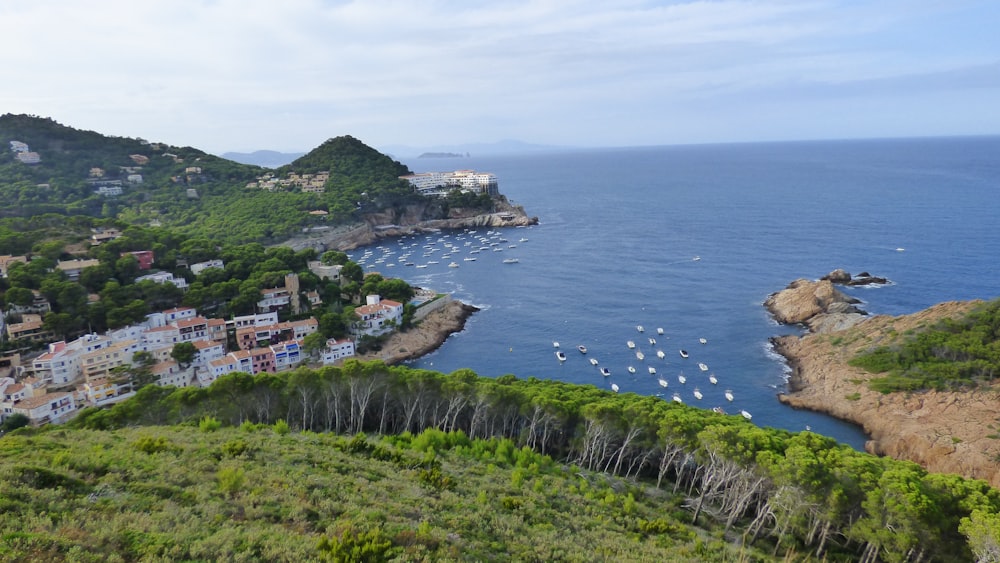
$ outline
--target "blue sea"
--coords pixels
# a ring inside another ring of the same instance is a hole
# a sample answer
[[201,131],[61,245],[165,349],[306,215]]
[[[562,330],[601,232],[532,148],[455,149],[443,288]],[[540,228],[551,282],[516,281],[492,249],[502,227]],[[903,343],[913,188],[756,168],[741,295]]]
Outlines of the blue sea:
[[[848,289],[872,314],[909,314],[942,301],[997,298],[1000,284],[1000,137],[980,137],[642,147],[451,159],[414,159],[403,162],[416,172],[466,168],[497,173],[501,192],[539,219],[538,226],[469,232],[455,231],[388,241],[350,253],[368,269],[453,295],[482,309],[437,351],[411,363],[415,366],[445,372],[467,367],[486,377],[510,374],[568,381],[671,399],[675,391],[687,405],[752,413],[754,424],[796,430],[809,428],[861,449],[866,438],[859,428],[818,413],[794,410],[779,403],[776,396],[786,389],[787,367],[767,346],[770,337],[799,331],[775,324],[761,305],[765,298],[797,278],[815,279],[837,268],[890,278],[890,286]],[[568,359],[558,362],[553,342],[558,342]],[[626,343],[631,340],[646,357],[640,361]],[[589,358],[612,371],[604,378]],[[575,349],[585,344],[586,357]],[[732,403],[723,398],[732,389]]]

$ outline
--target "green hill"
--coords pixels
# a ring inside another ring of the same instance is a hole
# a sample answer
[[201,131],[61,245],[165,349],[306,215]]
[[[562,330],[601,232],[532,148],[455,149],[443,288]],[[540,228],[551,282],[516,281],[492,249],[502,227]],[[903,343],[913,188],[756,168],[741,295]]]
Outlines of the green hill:
[[423,560],[718,561],[938,561],[993,560],[1000,544],[1000,493],[985,482],[926,472],[915,464],[863,454],[819,435],[760,428],[742,419],[657,399],[548,380],[480,377],[466,369],[449,374],[350,360],[340,367],[257,375],[229,374],[206,388],[145,387],[134,397],[107,410],[86,409],[68,426],[18,430],[0,440],[0,527],[4,532],[0,559],[97,560],[114,553],[124,560],[304,560],[327,557],[339,561]]
[[[48,118],[7,114],[0,116],[0,234],[7,230],[21,232],[33,230],[24,221],[49,214],[142,225],[163,225],[187,236],[205,236],[221,242],[277,242],[316,222],[344,223],[358,221],[364,212],[394,207],[420,198],[398,176],[409,172],[407,168],[351,137],[337,137],[277,171],[236,163],[190,147],[175,147],[143,140],[108,136],[64,126]],[[325,190],[303,191],[299,186],[287,185],[271,190],[248,186],[267,173],[278,179],[291,174],[313,174],[323,171],[331,172]],[[37,154],[38,162],[19,160],[13,141],[25,144],[29,152]],[[308,213],[317,209],[328,212],[321,220]]]

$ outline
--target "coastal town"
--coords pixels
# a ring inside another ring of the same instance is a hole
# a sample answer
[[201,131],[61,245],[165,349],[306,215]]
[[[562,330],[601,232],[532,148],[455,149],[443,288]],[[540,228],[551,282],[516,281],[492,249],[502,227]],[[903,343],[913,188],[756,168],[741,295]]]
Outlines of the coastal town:
[[[0,279],[5,290],[0,328],[4,352],[0,356],[0,423],[14,416],[33,426],[67,421],[85,407],[113,405],[132,396],[143,386],[206,387],[223,375],[238,372],[252,374],[284,372],[300,366],[336,365],[357,354],[360,341],[384,340],[404,326],[404,303],[375,294],[356,295],[344,337],[324,337],[319,328],[324,302],[314,283],[303,289],[298,272],[285,273],[278,284],[260,289],[250,314],[216,316],[217,311],[202,311],[191,305],[165,308],[102,331],[59,329],[59,297],[42,287],[29,289],[10,283],[11,278],[26,279],[25,271],[46,261],[37,255],[0,255]],[[227,268],[223,260],[216,257],[200,261],[174,260],[169,268],[157,268],[160,257],[151,249],[121,251],[111,259],[124,259],[132,275],[123,278],[128,285],[155,284],[176,297],[183,296],[195,283],[203,287]],[[51,260],[45,274],[73,287],[69,293],[81,293],[83,282],[106,273],[94,250],[127,236],[121,229],[109,227],[92,229],[88,244],[72,254],[61,250],[59,260]],[[402,175],[420,195],[443,198],[453,191],[499,196],[496,175],[469,170]],[[92,192],[106,198],[121,195],[124,187],[142,185],[142,168],[150,159],[139,154],[129,156],[135,166],[123,168],[124,179],[93,166],[86,181]],[[323,194],[330,172],[308,174],[263,175],[246,187],[271,191],[292,189]],[[414,300],[416,321],[450,305],[448,296],[420,289]],[[310,279],[340,284],[343,265],[313,259],[306,264]],[[10,141],[10,149],[20,163],[34,166],[43,158],[22,141]],[[95,291],[82,297],[88,307],[99,305],[103,297]],[[185,168],[186,177],[202,173],[199,166]],[[444,323],[437,331],[456,331],[454,323]],[[459,308],[452,316],[462,319],[470,313]],[[437,334],[429,341],[442,340]]]

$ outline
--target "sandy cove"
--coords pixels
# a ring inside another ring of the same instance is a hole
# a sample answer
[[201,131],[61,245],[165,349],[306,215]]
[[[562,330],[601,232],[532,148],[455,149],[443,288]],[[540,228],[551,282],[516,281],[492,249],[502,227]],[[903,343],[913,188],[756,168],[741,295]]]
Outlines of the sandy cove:
[[[866,448],[870,453],[914,461],[930,471],[955,474],[985,480],[995,487],[1000,487],[1000,385],[984,386],[968,391],[954,392],[931,391],[883,394],[869,389],[867,383],[874,375],[848,365],[848,361],[861,351],[893,342],[907,331],[929,326],[942,318],[963,316],[982,301],[942,303],[917,313],[895,317],[883,315],[863,318],[849,327],[797,336],[791,335],[772,339],[776,351],[787,359],[792,370],[788,393],[778,397],[782,402],[793,407],[827,413],[837,418],[860,425],[869,437]],[[815,294],[829,294],[828,282],[809,282],[800,286],[802,302],[816,301]],[[769,310],[774,306],[774,300],[770,299]]]

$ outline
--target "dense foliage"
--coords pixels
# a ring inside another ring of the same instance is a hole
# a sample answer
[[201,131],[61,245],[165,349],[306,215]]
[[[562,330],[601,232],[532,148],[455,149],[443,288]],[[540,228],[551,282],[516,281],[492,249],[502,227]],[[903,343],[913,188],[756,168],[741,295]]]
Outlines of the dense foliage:
[[[610,393],[588,386],[510,376],[493,379],[478,377],[467,369],[448,374],[348,360],[342,368],[304,369],[281,375],[228,374],[206,389],[146,387],[130,400],[107,410],[81,412],[73,424],[81,428],[111,430],[133,426],[189,423],[212,416],[227,425],[287,423],[290,428],[308,432],[367,433],[404,436],[433,428],[445,433],[460,432],[469,439],[504,440],[588,471],[602,472],[634,482],[649,495],[661,488],[684,496],[676,502],[686,510],[692,522],[717,527],[748,546],[765,547],[776,553],[808,553],[828,560],[943,561],[1000,555],[998,531],[988,528],[1000,512],[1000,493],[985,483],[949,475],[930,474],[914,464],[867,455],[810,432],[796,434],[753,426],[740,417],[726,416],[649,397]],[[446,491],[449,473],[426,475]]]
[[[357,221],[363,213],[397,208],[423,199],[397,177],[410,171],[403,165],[348,136],[334,138],[274,174],[331,172],[324,193],[303,193],[299,188],[268,191],[247,187],[248,183],[270,171],[259,167],[240,164],[188,147],[173,147],[138,139],[112,137],[64,126],[52,120],[32,116],[7,114],[0,116],[0,235],[25,232],[15,220],[50,214],[120,220],[127,224],[159,223],[191,236],[206,236],[221,242],[271,242],[285,239],[304,228],[321,223],[336,224]],[[42,157],[38,164],[21,164],[9,148],[9,141],[22,141]],[[44,234],[25,240],[0,241],[0,252],[22,253]],[[101,183],[117,182],[123,190],[120,195],[102,195],[96,192]],[[309,211],[327,211],[327,215],[316,219]],[[142,177],[140,182],[128,180],[136,173]]]
[[945,319],[933,326],[902,338],[900,342],[864,352],[852,360],[850,364],[884,376],[870,380],[871,388],[883,392],[923,390],[927,389],[948,390],[992,382],[1000,372],[1000,300],[993,300],[960,319]]
[[433,430],[378,439],[311,433],[290,433],[288,424],[221,426],[208,416],[195,425],[135,427],[109,431],[49,429],[42,432],[24,431],[0,440],[0,529],[4,530],[0,561],[347,561],[492,560],[579,561],[604,560],[715,561],[766,560],[767,554],[754,548],[740,549],[723,540],[721,528],[711,532],[689,525],[675,495],[665,495],[621,480],[565,466],[507,439],[472,440],[460,432]]

